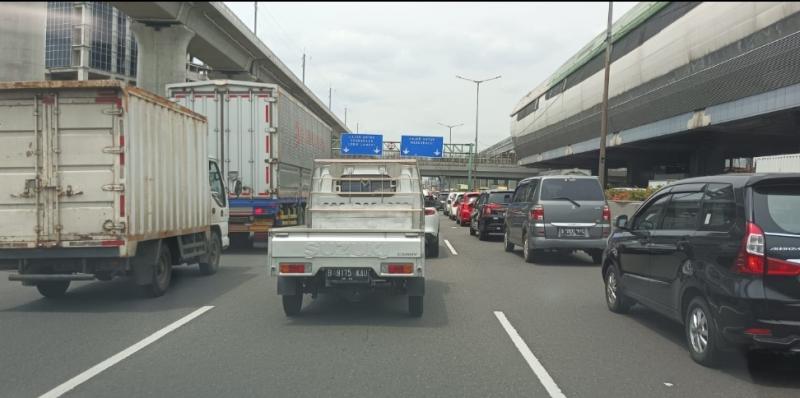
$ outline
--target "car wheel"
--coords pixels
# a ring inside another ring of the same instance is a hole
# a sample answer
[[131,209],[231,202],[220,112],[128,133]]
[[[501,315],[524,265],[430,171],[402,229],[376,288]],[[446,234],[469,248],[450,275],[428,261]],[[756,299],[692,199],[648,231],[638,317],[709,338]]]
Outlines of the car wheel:
[[424,299],[423,301],[424,296],[408,296],[408,310],[410,315],[414,317],[421,317],[423,313],[424,303]]
[[475,236],[477,233],[475,229],[473,229],[473,226],[471,222],[470,221],[469,230],[471,236]]
[[64,296],[70,284],[70,281],[53,281],[51,282],[39,282],[36,286],[41,295],[47,298],[59,298]]
[[484,241],[486,241],[488,238],[488,233],[486,232],[485,225],[482,229],[479,223],[477,229],[478,236],[479,240]]
[[716,323],[705,299],[701,297],[695,297],[690,302],[685,314],[684,324],[689,351],[692,359],[703,366],[712,367],[716,366],[720,353],[718,337],[719,335],[716,327]]
[[214,274],[218,271],[219,267],[221,252],[221,240],[217,232],[212,232],[211,238],[209,242],[208,252],[203,261],[199,263],[200,273],[204,275],[210,275]]
[[627,313],[633,304],[633,301],[629,298],[623,295],[619,288],[619,275],[615,266],[611,265],[606,271],[604,280],[605,282],[605,290],[606,302],[610,311],[621,314]]
[[163,295],[167,290],[171,282],[172,266],[172,261],[170,251],[167,245],[162,242],[159,256],[156,262],[152,267],[152,272],[151,281],[149,284],[142,286],[146,295],[150,297],[158,297]]
[[509,235],[508,228],[506,228],[506,230],[504,234],[504,250],[507,252],[511,252],[514,250],[515,246],[509,239]]
[[602,262],[602,258],[603,252],[600,250],[591,250],[586,253],[589,254],[592,259],[593,264],[601,264]]
[[290,295],[282,295],[282,302],[284,310],[286,316],[291,317],[298,315],[300,312],[302,307],[303,295],[301,292],[300,294]]
[[532,248],[530,244],[530,240],[525,234],[523,237],[523,254],[524,260],[528,263],[534,263],[534,255],[535,249]]

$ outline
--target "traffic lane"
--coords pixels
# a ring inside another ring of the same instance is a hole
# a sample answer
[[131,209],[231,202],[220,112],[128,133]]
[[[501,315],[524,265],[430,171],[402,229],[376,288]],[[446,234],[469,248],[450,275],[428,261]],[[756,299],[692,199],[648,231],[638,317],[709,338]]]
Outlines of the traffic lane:
[[280,298],[275,292],[276,280],[266,274],[247,283],[214,303],[216,307],[205,315],[84,384],[78,391],[83,396],[106,396],[176,395],[185,396],[362,396],[373,395],[395,397],[422,396],[452,397],[471,396],[547,396],[497,322],[486,297],[474,294],[487,276],[464,274],[464,257],[452,255],[442,246],[440,258],[428,260],[424,315],[419,319],[408,316],[406,297],[377,295],[362,303],[351,303],[332,295],[320,295],[314,302],[306,295],[302,315],[291,320],[283,314]]
[[170,323],[225,294],[258,275],[256,269],[264,267],[263,252],[259,255],[222,256],[222,266],[217,274],[209,277],[201,276],[196,266],[175,267],[171,288],[165,296],[153,299],[143,298],[139,289],[123,280],[75,283],[63,298],[54,300],[41,297],[35,288],[7,281],[7,272],[0,272],[0,346],[0,383],[3,387],[0,396],[32,396],[41,394]]
[[463,257],[493,269],[499,285],[505,286],[505,294],[496,301],[502,303],[501,309],[567,396],[597,396],[598,391],[608,391],[619,396],[695,396],[700,394],[769,397],[796,396],[800,385],[798,378],[798,358],[782,359],[754,355],[750,361],[734,357],[730,366],[720,370],[708,369],[694,363],[685,348],[682,326],[639,306],[635,307],[630,315],[619,316],[608,311],[604,301],[604,289],[599,266],[592,264],[588,256],[582,253],[567,255],[546,254],[539,257],[536,264],[525,263],[519,248],[512,253],[503,252],[502,241],[482,242],[468,234],[468,228],[462,228],[460,233],[451,230],[449,239]]

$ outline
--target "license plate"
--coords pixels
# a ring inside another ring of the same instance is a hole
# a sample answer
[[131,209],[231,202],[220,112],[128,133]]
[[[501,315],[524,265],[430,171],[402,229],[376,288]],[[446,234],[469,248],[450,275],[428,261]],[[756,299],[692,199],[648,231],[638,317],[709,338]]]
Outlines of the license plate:
[[584,238],[588,237],[588,230],[585,228],[558,228],[558,236],[566,238]]
[[370,273],[368,268],[330,268],[326,270],[326,279],[330,281],[339,282],[369,282]]

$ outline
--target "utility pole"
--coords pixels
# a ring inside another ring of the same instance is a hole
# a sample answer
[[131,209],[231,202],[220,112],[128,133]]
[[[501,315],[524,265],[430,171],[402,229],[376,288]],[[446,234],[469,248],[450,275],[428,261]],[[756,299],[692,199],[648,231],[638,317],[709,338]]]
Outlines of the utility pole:
[[258,1],[254,2],[254,25],[253,32],[256,36],[257,38],[257,23],[258,5]]
[[[475,80],[466,78],[456,75],[457,78],[475,83],[476,83],[476,111],[475,134],[474,150],[475,151],[471,150],[471,155],[470,159],[474,158],[477,154],[478,140],[479,112],[479,88],[481,83],[482,83],[501,78],[501,75],[492,78],[481,80]],[[477,172],[477,161],[471,161],[471,166],[468,171],[468,178],[469,184],[473,189],[477,189],[473,183],[473,174]]]
[[356,133],[360,132],[359,131],[359,125],[357,121],[356,128]]
[[347,107],[345,107],[344,110],[344,122],[346,128],[347,126]]
[[329,85],[329,110],[331,110],[332,100],[332,86]]
[[306,56],[305,51],[302,56],[302,82],[305,83],[305,79],[306,61]]
[[610,67],[610,63],[612,47],[612,24],[613,2],[609,1],[608,8],[608,15],[606,37],[605,67],[604,74],[604,83],[601,116],[601,131],[599,153],[598,174],[602,189],[606,189],[606,145],[608,130],[608,106]]

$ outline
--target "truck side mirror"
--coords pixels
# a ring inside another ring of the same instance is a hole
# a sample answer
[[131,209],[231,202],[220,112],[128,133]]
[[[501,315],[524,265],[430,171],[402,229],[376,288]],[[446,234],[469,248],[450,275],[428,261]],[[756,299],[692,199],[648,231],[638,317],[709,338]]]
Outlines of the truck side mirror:
[[242,184],[241,180],[236,179],[234,183],[234,193],[237,197],[241,195],[242,191]]
[[628,217],[627,215],[620,215],[616,220],[615,224],[617,228],[622,229],[627,229]]

